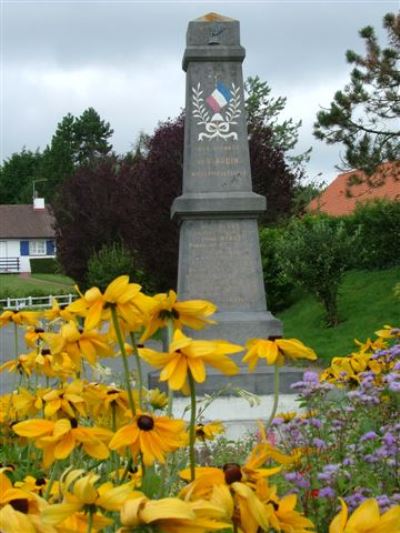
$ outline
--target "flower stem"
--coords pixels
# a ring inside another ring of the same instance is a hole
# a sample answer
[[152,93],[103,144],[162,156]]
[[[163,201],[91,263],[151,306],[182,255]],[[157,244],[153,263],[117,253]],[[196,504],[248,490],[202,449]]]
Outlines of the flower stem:
[[15,357],[17,360],[19,353],[19,346],[18,331],[18,327],[16,323],[14,321],[14,341],[15,353]]
[[[167,335],[166,347],[165,345],[164,350],[170,353],[170,348],[172,341],[174,328],[173,327],[173,321],[169,320],[167,323],[166,331]],[[173,402],[173,391],[169,386],[168,393],[168,397],[167,416],[170,417],[172,416]]]
[[128,399],[130,408],[133,416],[136,416],[136,410],[132,393],[129,376],[129,369],[126,352],[118,319],[116,310],[114,306],[111,307],[111,312],[114,328],[116,332],[118,343],[120,347],[124,369],[125,384],[126,384]]
[[137,368],[138,393],[139,405],[140,409],[143,409],[143,377],[142,373],[141,362],[139,354],[134,333],[130,331],[130,337]]
[[269,418],[265,427],[265,431],[267,431],[271,425],[277,411],[279,399],[279,367],[278,365],[274,365],[274,397],[272,410]]
[[196,417],[196,401],[195,382],[193,378],[192,374],[190,370],[188,370],[188,379],[190,388],[191,406],[191,412],[189,434],[189,451],[190,463],[191,481],[194,481],[195,477],[195,439],[196,435],[195,431]]
[[91,508],[88,512],[88,520],[87,529],[87,533],[91,533],[92,532],[93,524],[93,511]]

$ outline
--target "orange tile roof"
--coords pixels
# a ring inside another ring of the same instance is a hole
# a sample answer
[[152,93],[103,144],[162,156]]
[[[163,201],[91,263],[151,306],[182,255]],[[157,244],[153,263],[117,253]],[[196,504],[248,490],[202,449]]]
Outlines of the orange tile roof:
[[385,163],[380,166],[374,175],[369,178],[369,183],[365,180],[366,176],[364,172],[355,170],[339,174],[327,188],[317,197],[313,199],[307,207],[307,211],[312,212],[320,211],[333,216],[338,216],[351,214],[358,203],[380,198],[384,198],[392,200],[400,200],[400,162]]

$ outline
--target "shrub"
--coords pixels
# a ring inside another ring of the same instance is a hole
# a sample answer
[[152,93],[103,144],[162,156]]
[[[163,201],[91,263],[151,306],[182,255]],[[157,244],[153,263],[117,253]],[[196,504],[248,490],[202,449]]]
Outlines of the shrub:
[[283,269],[281,260],[278,251],[278,243],[285,233],[285,228],[275,228],[263,227],[260,232],[260,242],[264,281],[266,290],[268,309],[274,313],[283,310],[288,307],[293,303],[293,294],[294,284],[291,282]]
[[359,251],[356,258],[358,267],[372,270],[377,269],[386,268],[400,264],[400,201],[377,200],[361,204],[359,204],[353,214],[347,218],[346,224],[349,232],[355,232],[359,227]]
[[121,275],[129,275],[132,281],[148,286],[144,273],[137,268],[137,262],[132,252],[128,251],[121,243],[114,243],[110,245],[103,245],[99,251],[92,254],[88,262],[86,281],[87,287],[98,286],[103,292],[110,282],[117,277]]
[[279,253],[283,270],[290,280],[315,296],[325,306],[327,324],[331,326],[337,325],[339,321],[337,306],[337,298],[340,284],[344,273],[353,263],[353,255],[358,236],[357,232],[350,236],[347,232],[344,221],[321,215],[310,215],[300,220],[293,219],[286,229],[284,238],[279,239]]
[[40,273],[41,274],[54,274],[59,273],[59,266],[57,262],[54,258],[31,258],[30,261],[31,273],[36,274]]

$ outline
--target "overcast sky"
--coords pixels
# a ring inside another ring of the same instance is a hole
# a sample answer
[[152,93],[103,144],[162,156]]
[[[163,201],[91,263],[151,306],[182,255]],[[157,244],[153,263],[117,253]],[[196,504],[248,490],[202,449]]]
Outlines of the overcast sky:
[[141,130],[151,134],[159,121],[176,116],[184,105],[185,91],[185,76],[181,64],[188,22],[208,12],[213,11],[239,20],[241,24],[241,40],[247,54],[243,67],[244,77],[257,75],[270,84],[273,96],[287,96],[285,116],[303,120],[298,151],[313,147],[312,158],[307,168],[311,179],[322,173],[322,179],[328,182],[337,174],[335,167],[339,162],[340,147],[328,147],[312,137],[312,125],[318,110],[329,105],[335,91],[343,87],[349,78],[349,67],[344,59],[347,48],[363,52],[363,42],[358,35],[359,28],[372,24],[385,43],[381,20],[386,12],[399,10],[399,2],[390,0],[250,1],[142,1],[39,1],[1,0],[1,161],[23,148],[43,150],[50,141],[58,122],[69,112],[77,116],[90,106],[94,107],[103,119],[109,122],[114,130],[112,142],[117,153],[125,153],[131,149]]

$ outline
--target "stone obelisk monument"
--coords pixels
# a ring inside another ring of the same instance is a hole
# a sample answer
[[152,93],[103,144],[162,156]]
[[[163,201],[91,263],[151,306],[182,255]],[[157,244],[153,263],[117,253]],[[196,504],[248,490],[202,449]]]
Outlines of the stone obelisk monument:
[[180,299],[207,299],[218,305],[218,312],[215,316],[218,324],[200,332],[200,337],[221,338],[242,344],[249,338],[282,335],[281,323],[268,312],[263,280],[258,231],[257,218],[266,208],[265,198],[252,192],[248,139],[244,102],[242,64],[246,52],[240,44],[239,21],[211,13],[189,23],[186,48],[183,59],[183,68],[187,75],[183,186],[183,194],[173,202],[172,215],[180,225],[178,292]]

